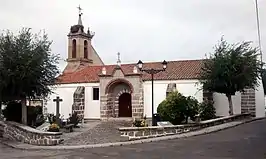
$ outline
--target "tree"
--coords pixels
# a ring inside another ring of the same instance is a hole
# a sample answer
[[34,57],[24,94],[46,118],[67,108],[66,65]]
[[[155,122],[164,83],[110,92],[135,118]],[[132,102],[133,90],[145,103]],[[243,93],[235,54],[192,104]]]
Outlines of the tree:
[[259,81],[261,74],[262,63],[258,59],[257,49],[250,46],[251,42],[245,42],[233,44],[228,44],[222,37],[221,41],[215,48],[214,54],[204,61],[204,65],[201,72],[200,77],[200,82],[204,87],[210,91],[225,94],[228,99],[229,105],[229,114],[233,116],[233,110],[232,95],[239,91],[243,92],[245,89],[250,88],[255,89],[259,85]]
[[266,69],[263,69],[262,72],[262,82],[264,90],[264,95],[266,95]]
[[18,35],[14,35],[11,31],[7,31],[1,34],[0,35],[0,101],[7,102],[18,100],[22,101],[22,121],[25,125],[27,123],[26,104],[26,98],[46,97],[51,91],[49,85],[54,85],[56,81],[56,77],[59,72],[57,65],[58,64],[59,56],[51,53],[50,47],[52,42],[48,40],[48,36],[44,33],[34,34],[31,33],[31,29],[23,28]]

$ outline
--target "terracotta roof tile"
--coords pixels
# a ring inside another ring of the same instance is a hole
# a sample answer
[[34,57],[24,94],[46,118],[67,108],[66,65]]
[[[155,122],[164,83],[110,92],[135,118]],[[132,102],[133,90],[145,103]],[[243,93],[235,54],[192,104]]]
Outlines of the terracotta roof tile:
[[[159,74],[154,75],[154,79],[157,80],[176,80],[197,79],[198,77],[204,60],[184,60],[182,61],[169,61],[167,67],[166,71],[158,73]],[[65,73],[59,76],[58,79],[58,83],[64,84],[71,83],[90,83],[99,82],[99,76],[101,73],[102,68],[105,67],[107,72],[106,75],[111,75],[116,66],[117,65],[107,65],[103,66],[89,66],[81,70],[75,72],[69,73]],[[136,64],[123,64],[122,63],[121,68],[124,74],[127,75],[133,74],[133,69]],[[162,68],[162,66],[161,62],[152,62],[150,63],[145,63],[143,64],[143,68]],[[146,73],[141,73],[143,74],[142,79],[145,80],[151,80],[151,75],[150,75]]]

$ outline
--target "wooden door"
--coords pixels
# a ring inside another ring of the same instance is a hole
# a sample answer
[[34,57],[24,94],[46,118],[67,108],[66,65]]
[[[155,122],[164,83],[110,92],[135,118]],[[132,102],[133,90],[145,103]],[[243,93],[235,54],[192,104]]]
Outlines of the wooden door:
[[124,94],[120,95],[119,100],[119,117],[132,117],[132,109],[131,98],[131,94],[127,93],[122,93]]

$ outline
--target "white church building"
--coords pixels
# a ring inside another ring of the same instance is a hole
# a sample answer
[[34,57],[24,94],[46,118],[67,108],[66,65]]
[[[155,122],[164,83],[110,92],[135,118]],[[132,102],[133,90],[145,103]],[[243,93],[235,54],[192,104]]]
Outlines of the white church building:
[[[128,64],[120,64],[120,60],[115,65],[105,65],[91,44],[94,34],[88,29],[86,33],[82,22],[80,13],[78,24],[71,27],[68,36],[68,54],[67,65],[63,72],[58,78],[57,86],[53,86],[53,93],[46,102],[44,106],[48,113],[56,113],[56,108],[54,100],[58,96],[63,100],[60,103],[60,114],[67,118],[71,113],[76,112],[84,117],[84,119],[102,119],[127,117],[130,118],[139,118],[145,116],[152,117],[151,75],[140,71],[136,66],[136,63]],[[166,97],[167,93],[176,90],[186,96],[194,96],[200,103],[206,98],[213,100],[217,116],[227,116],[229,111],[227,98],[224,94],[212,93],[204,91],[198,83],[198,79],[201,68],[203,64],[203,60],[183,60],[181,61],[169,61],[166,70],[154,75],[154,112],[156,113],[157,107]],[[257,117],[265,116],[264,108],[265,106],[263,89],[262,85],[256,90],[249,89],[244,93],[237,93],[233,96],[234,112],[236,114],[250,112]],[[143,68],[162,68],[161,62],[143,63]]]

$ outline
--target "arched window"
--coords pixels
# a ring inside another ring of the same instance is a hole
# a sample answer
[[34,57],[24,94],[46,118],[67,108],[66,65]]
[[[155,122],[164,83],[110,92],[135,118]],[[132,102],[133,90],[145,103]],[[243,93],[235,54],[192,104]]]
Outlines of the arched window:
[[75,38],[72,42],[72,58],[76,58],[76,41]]
[[87,59],[88,57],[88,43],[86,39],[84,42],[84,58]]

